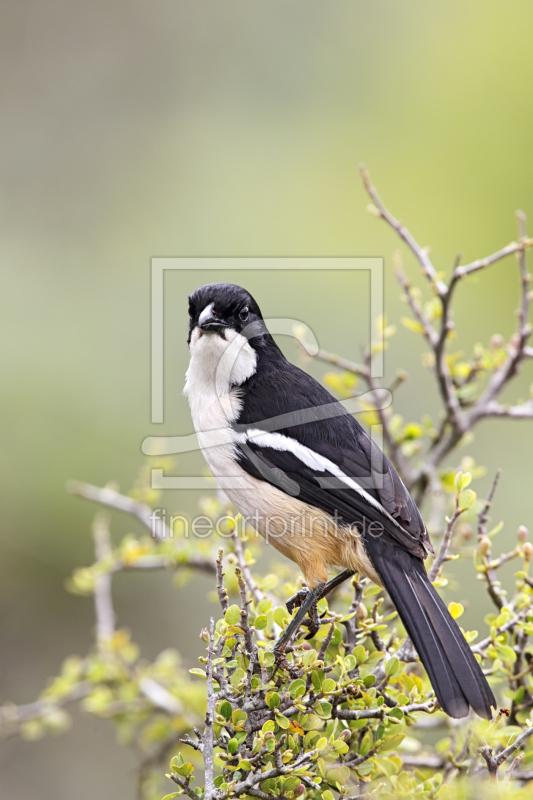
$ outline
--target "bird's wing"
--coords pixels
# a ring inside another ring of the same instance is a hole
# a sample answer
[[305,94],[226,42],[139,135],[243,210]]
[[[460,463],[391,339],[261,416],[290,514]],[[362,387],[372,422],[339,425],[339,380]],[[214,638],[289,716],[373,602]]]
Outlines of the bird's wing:
[[298,428],[298,438],[291,437],[289,429],[282,432],[270,432],[247,426],[238,433],[237,457],[241,467],[256,478],[266,481],[293,496],[339,518],[346,524],[356,524],[364,535],[382,536],[385,541],[400,547],[423,559],[432,548],[426,529],[415,504],[391,463],[358,424],[344,446],[333,443],[324,435],[315,438],[312,423]]

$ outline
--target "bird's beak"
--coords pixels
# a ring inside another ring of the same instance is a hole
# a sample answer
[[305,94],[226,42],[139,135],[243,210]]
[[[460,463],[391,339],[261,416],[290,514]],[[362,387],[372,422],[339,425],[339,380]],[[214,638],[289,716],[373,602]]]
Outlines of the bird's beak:
[[213,317],[210,317],[203,322],[203,323],[199,325],[200,331],[207,333],[220,333],[224,329],[228,327],[228,324],[217,318]]
[[219,333],[223,331],[223,329],[229,327],[227,323],[213,313],[213,304],[211,304],[201,312],[198,322],[198,326],[202,332],[209,333]]

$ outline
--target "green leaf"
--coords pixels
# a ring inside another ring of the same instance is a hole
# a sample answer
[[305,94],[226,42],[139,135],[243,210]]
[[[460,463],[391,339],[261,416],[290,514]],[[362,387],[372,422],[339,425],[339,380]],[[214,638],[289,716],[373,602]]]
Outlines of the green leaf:
[[271,691],[266,694],[265,700],[268,707],[272,709],[279,707],[280,703],[280,696],[276,691]]
[[348,767],[340,766],[335,766],[334,768],[328,769],[327,774],[327,781],[334,784],[339,783],[341,786],[346,784],[350,777],[351,773],[350,769]]
[[515,651],[510,647],[506,645],[497,645],[496,649],[498,656],[504,661],[510,663],[514,663],[517,657]]
[[267,627],[268,621],[268,619],[266,615],[261,615],[257,617],[256,618],[254,622],[254,628],[257,630],[263,630]]
[[321,688],[322,692],[326,694],[334,692],[336,689],[336,684],[334,680],[330,679],[326,679],[321,683]]
[[473,490],[467,489],[461,492],[459,500],[459,507],[463,512],[469,509],[473,506],[477,499],[476,493]]
[[386,662],[385,667],[385,673],[387,677],[391,677],[395,674],[399,667],[399,660],[395,655]]
[[236,669],[233,673],[230,679],[230,682],[232,686],[236,687],[245,676],[245,673],[243,669]]
[[233,710],[231,704],[227,701],[223,701],[220,705],[217,712],[227,720],[230,720]]
[[263,733],[272,732],[276,731],[275,730],[275,723],[271,720],[269,720],[263,724],[262,729],[261,729]]
[[281,728],[285,730],[289,729],[290,721],[286,716],[280,714],[276,714],[275,717],[276,722],[279,726]]
[[228,741],[227,748],[229,753],[233,755],[237,752],[238,748],[238,743],[237,739],[233,738]]
[[197,668],[193,668],[188,671],[192,674],[204,678],[202,679],[206,679],[206,673],[203,669]]
[[268,598],[263,598],[257,605],[257,612],[259,615],[263,615],[267,613],[271,609],[272,605],[272,601]]
[[236,727],[242,728],[247,719],[247,713],[240,709],[238,709],[232,712],[232,724]]
[[294,699],[303,696],[305,693],[305,682],[301,679],[296,679],[290,684],[289,689],[290,696]]
[[289,620],[289,615],[287,610],[284,606],[280,606],[275,609],[273,616],[275,622],[279,627],[283,628],[285,622]]
[[357,645],[354,649],[353,654],[359,664],[364,663],[366,659],[366,653],[365,648],[361,645]]
[[225,617],[224,617],[226,624],[231,626],[235,625],[239,622],[241,618],[240,609],[238,605],[231,605],[225,613]]
[[237,766],[237,770],[247,771],[251,770],[252,766],[250,762],[247,760],[241,760]]
[[405,734],[401,733],[393,735],[385,740],[381,746],[380,751],[382,752],[394,749],[398,747],[405,737]]

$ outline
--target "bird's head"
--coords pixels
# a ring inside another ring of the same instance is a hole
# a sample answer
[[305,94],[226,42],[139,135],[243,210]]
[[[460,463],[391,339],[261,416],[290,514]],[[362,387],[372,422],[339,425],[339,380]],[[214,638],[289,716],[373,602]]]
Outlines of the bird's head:
[[268,334],[259,306],[249,292],[237,285],[224,283],[215,283],[200,287],[189,296],[189,334],[188,341],[189,345],[200,337],[206,336],[217,336],[228,341],[232,340],[237,333],[243,335],[254,348],[254,339]]

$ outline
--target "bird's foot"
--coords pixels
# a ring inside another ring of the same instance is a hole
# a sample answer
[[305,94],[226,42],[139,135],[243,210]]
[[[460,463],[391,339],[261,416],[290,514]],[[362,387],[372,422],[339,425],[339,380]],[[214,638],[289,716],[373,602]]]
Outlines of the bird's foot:
[[309,590],[306,586],[297,592],[291,597],[287,600],[286,605],[287,610],[292,614],[295,609],[301,606],[303,602],[309,593]]
[[[316,635],[320,627],[320,618],[318,612],[318,606],[316,601],[309,610],[309,620],[303,623],[308,627],[309,631],[305,638],[306,640],[311,639]],[[291,597],[286,603],[287,610],[292,614],[296,607],[300,607],[311,591],[306,587],[304,587]]]
[[314,603],[309,610],[309,617],[308,621],[304,621],[304,623],[308,628],[308,633],[305,637],[306,640],[310,640],[316,635],[320,628],[320,618],[318,612],[318,603]]

